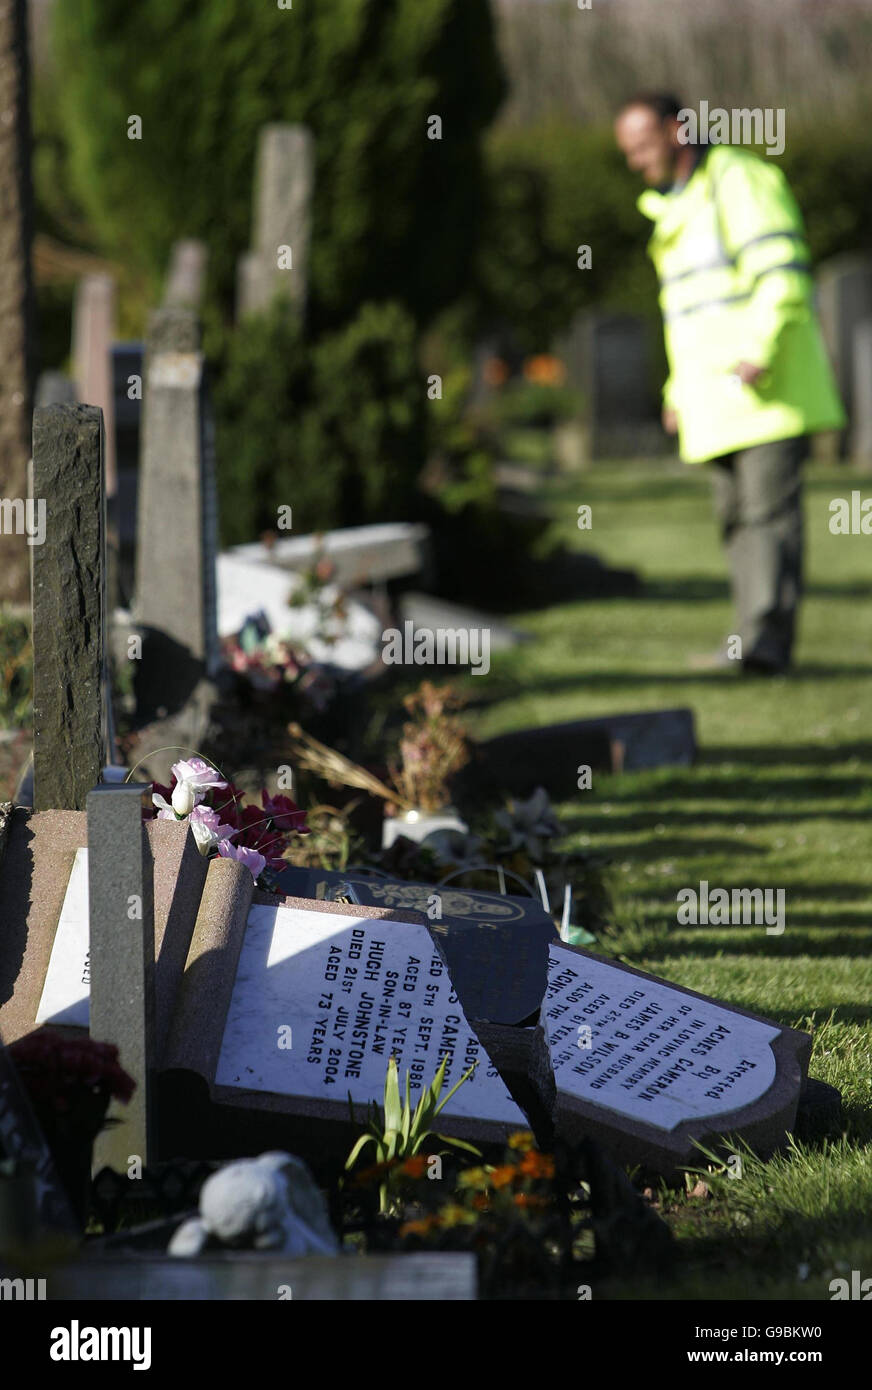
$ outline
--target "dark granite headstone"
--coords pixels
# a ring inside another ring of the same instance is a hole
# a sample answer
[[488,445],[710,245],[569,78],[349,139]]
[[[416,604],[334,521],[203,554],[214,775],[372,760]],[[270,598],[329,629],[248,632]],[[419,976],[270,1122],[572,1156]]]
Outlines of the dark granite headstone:
[[462,782],[497,788],[503,793],[524,797],[542,785],[553,800],[573,799],[578,793],[578,770],[581,765],[616,772],[663,766],[689,766],[694,760],[696,748],[692,710],[679,708],[600,717],[517,731],[478,743],[473,764],[461,774]]
[[153,1121],[153,1074],[156,1062],[154,983],[154,921],[152,856],[142,817],[142,797],[148,786],[133,783],[95,787],[88,795],[88,865],[90,984],[90,1035],[97,1041],[116,1044],[122,1065],[137,1085],[132,1099],[109,1116],[119,1122],[102,1132],[94,1146],[95,1170],[107,1165],[119,1171],[127,1170],[129,1156],[138,1155],[144,1165],[157,1155]]
[[33,496],[35,505],[45,504],[45,535],[41,544],[32,545],[34,797],[35,809],[83,809],[88,792],[98,780],[106,763],[105,514],[102,413],[91,405],[52,405],[34,411],[33,442]]

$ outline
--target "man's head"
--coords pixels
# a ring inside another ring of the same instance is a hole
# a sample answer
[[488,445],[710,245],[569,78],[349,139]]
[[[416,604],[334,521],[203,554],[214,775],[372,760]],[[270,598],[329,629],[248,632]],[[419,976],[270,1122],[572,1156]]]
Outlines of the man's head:
[[622,107],[615,122],[615,134],[618,145],[624,154],[629,168],[641,174],[647,184],[658,187],[670,184],[690,167],[693,156],[693,149],[679,141],[679,113],[684,107],[671,93],[645,93],[633,98]]

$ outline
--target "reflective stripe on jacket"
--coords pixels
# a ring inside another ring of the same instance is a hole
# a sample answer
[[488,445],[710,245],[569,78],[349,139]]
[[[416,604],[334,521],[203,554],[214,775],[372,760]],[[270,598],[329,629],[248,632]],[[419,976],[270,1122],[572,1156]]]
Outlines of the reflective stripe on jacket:
[[[678,412],[680,456],[688,463],[700,462],[757,444],[844,426],[844,415],[820,333],[813,302],[813,279],[801,213],[779,168],[741,147],[709,146],[683,189],[665,194],[649,189],[638,200],[639,209],[656,223],[647,248],[660,278],[660,301],[670,373],[663,400]],[[754,387],[743,386],[732,373],[740,360],[767,369]]]

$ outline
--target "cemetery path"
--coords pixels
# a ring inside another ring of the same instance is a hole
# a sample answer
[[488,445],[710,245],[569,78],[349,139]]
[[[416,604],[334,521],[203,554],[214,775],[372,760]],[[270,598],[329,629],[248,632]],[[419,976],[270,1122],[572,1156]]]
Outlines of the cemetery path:
[[[477,716],[480,735],[608,713],[684,705],[693,708],[700,751],[696,766],[594,777],[594,787],[558,808],[573,842],[608,854],[615,887],[615,928],[609,944],[638,966],[815,1035],[811,1074],[843,1090],[845,1136],[833,1144],[810,1143],[769,1164],[746,1159],[741,1182],[710,1174],[706,1198],[663,1195],[663,1209],[683,1243],[686,1277],[674,1291],[680,1297],[749,1297],[807,1298],[829,1298],[827,1281],[843,1266],[872,1272],[872,1237],[866,1217],[872,1202],[872,863],[868,850],[872,786],[872,736],[867,719],[872,689],[872,590],[867,537],[830,535],[828,502],[849,496],[860,480],[845,470],[809,468],[805,494],[807,581],[794,674],[773,680],[743,679],[734,671],[700,673],[688,667],[691,654],[712,650],[733,630],[724,559],[711,511],[705,471],[657,463],[601,466],[551,491],[555,525],[569,544],[586,544],[611,565],[637,567],[646,584],[642,597],[568,604],[516,618],[537,640],[495,658],[488,691],[497,698]],[[704,882],[714,887],[784,890],[783,932],[756,925],[684,925],[678,920],[678,892]],[[592,531],[579,536],[575,520],[580,501],[592,506]]]

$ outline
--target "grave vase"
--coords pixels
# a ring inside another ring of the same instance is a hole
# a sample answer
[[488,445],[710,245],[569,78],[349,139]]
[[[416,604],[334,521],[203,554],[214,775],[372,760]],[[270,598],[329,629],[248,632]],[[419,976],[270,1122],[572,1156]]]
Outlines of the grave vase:
[[383,849],[389,849],[401,836],[419,843],[423,843],[432,832],[446,830],[454,830],[466,835],[469,828],[453,807],[448,806],[434,812],[425,812],[418,810],[411,810],[395,816],[386,816],[383,823],[382,842]]

